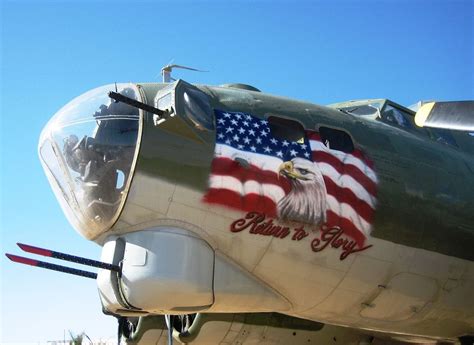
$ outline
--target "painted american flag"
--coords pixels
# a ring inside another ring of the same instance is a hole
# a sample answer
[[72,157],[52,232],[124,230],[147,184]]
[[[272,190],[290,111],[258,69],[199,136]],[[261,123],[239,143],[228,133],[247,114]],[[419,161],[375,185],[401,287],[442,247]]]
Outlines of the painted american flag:
[[377,177],[370,162],[360,150],[356,149],[350,154],[330,149],[322,142],[318,132],[308,130],[303,141],[295,142],[273,138],[267,121],[242,112],[228,112],[215,110],[216,122],[216,139],[215,154],[211,167],[208,190],[204,198],[206,203],[217,204],[244,211],[252,211],[264,213],[270,217],[278,217],[278,204],[292,189],[291,181],[279,174],[282,163],[297,159],[313,162],[322,175],[326,191],[326,209],[325,226],[339,226],[361,246],[370,233],[373,215],[376,205]]

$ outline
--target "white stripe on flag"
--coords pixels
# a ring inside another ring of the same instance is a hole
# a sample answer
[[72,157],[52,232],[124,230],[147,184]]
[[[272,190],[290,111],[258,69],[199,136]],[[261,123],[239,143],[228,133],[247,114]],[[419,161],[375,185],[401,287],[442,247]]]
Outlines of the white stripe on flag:
[[277,204],[279,200],[283,198],[285,194],[284,190],[279,186],[272,184],[261,183],[256,181],[247,181],[243,183],[237,179],[231,176],[210,175],[210,188],[217,189],[224,189],[232,191],[242,196],[249,194],[255,194],[266,197],[272,200]]
[[376,205],[376,198],[373,196],[356,180],[351,176],[346,174],[342,175],[332,166],[330,164],[319,162],[315,164],[317,164],[321,171],[323,175],[331,179],[334,183],[340,187],[350,189],[359,199],[364,201],[374,209],[375,209]]
[[338,159],[345,164],[350,164],[355,166],[369,178],[374,182],[377,183],[378,181],[377,177],[374,171],[366,164],[361,160],[353,155],[342,152],[335,150],[331,150],[328,148],[321,142],[313,139],[314,140],[310,140],[310,146],[313,151],[322,151],[327,153],[333,156]]
[[236,148],[223,144],[216,144],[215,153],[215,157],[223,157],[228,158],[234,160],[237,158],[243,159],[262,170],[274,171],[277,175],[279,167],[283,161],[282,159],[272,156],[256,153],[254,153],[236,149]]
[[330,209],[339,216],[345,218],[349,219],[360,231],[366,235],[370,233],[371,228],[371,224],[367,222],[361,217],[359,215],[351,206],[345,203],[341,203],[334,197],[328,194],[327,199],[327,203]]

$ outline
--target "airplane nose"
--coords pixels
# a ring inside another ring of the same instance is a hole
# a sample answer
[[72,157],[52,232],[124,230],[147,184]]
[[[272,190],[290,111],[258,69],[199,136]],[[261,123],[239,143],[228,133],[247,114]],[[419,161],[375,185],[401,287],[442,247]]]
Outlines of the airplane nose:
[[140,93],[134,84],[120,84],[103,86],[87,92],[71,101],[58,111],[43,129],[39,143],[39,156],[48,179],[62,208],[68,219],[78,232],[88,239],[93,239],[111,227],[115,222],[119,215],[127,194],[138,150],[137,144],[141,129],[139,109],[123,103],[115,102],[108,97],[108,92],[116,89],[122,94],[130,98],[141,101]]

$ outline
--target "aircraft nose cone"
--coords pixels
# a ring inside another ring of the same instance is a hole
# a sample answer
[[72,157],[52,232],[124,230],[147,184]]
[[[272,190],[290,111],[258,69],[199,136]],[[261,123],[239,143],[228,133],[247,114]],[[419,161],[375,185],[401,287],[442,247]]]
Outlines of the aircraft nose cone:
[[[112,101],[108,96],[109,91],[115,90],[116,85],[107,85],[87,92],[71,101],[58,111],[48,123],[41,134],[39,145],[39,156],[52,188],[68,219],[75,229],[88,239],[94,238],[111,227],[116,220],[125,200],[132,173],[131,169],[137,152],[137,141],[139,130],[139,110],[124,103]],[[117,85],[119,92],[130,98],[140,100],[140,94],[134,84]]]

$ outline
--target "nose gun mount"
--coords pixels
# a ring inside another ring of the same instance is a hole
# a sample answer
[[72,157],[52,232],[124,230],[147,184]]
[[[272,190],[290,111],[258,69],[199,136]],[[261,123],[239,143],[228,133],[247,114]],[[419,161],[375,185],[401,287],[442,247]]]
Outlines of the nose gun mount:
[[[92,267],[113,271],[121,275],[121,268],[120,266],[81,257],[59,252],[24,244],[20,243],[16,243],[23,251],[34,254],[80,264]],[[81,270],[69,267],[32,259],[11,254],[5,254],[11,261],[32,266],[38,267],[70,274],[93,279],[97,279],[97,274],[93,272]]]

